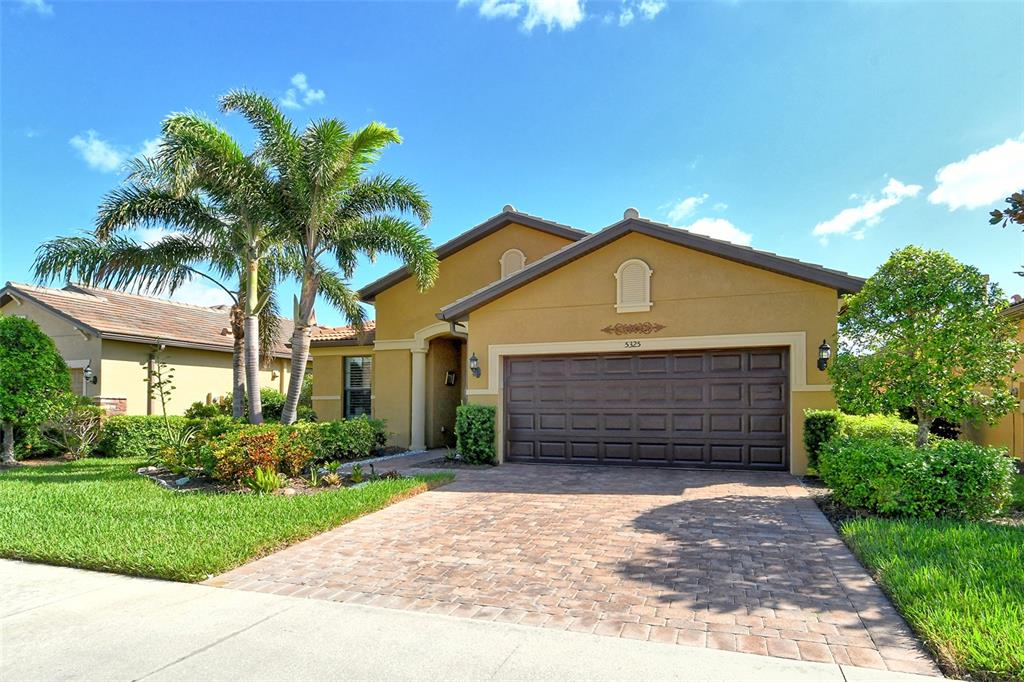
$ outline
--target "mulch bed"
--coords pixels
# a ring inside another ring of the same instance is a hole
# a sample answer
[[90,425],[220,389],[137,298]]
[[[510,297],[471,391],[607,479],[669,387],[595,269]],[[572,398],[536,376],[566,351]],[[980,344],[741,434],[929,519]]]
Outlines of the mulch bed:
[[[174,473],[161,466],[146,466],[138,469],[137,473],[170,490],[177,492],[197,492],[211,494],[240,493],[247,494],[252,493],[247,488],[228,485],[204,475],[190,476]],[[281,487],[272,494],[283,496],[307,495],[346,488],[358,487],[370,481],[369,475],[361,481],[355,484],[348,475],[342,477],[341,485],[312,487],[307,480],[299,477],[288,478]],[[380,473],[379,478],[396,478],[400,476],[396,471]]]

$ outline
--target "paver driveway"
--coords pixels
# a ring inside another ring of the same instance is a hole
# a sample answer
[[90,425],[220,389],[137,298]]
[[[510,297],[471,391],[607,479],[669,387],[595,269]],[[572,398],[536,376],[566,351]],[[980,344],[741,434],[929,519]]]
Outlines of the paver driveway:
[[903,621],[795,479],[785,474],[523,465],[510,464],[494,469],[460,471],[456,482],[367,516],[208,581],[211,585],[439,613],[600,634],[901,671],[938,674],[938,670]]

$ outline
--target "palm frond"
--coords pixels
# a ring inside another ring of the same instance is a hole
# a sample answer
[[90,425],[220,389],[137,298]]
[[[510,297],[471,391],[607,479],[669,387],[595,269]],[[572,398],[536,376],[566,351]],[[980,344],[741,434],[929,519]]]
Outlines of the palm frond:
[[416,277],[418,286],[422,290],[432,286],[438,276],[439,263],[430,239],[418,226],[402,218],[385,214],[372,216],[352,223],[348,237],[351,247],[334,251],[342,268],[349,250],[358,250],[371,255],[383,253],[399,258]]
[[431,206],[425,195],[417,185],[401,177],[395,178],[381,173],[372,177],[359,180],[348,190],[347,195],[338,210],[344,213],[344,218],[353,218],[383,212],[397,212],[412,213],[424,224],[428,223],[431,217]]
[[331,270],[325,269],[319,273],[319,280],[318,293],[329,303],[344,314],[349,323],[361,331],[366,321],[366,313],[359,300],[357,293],[349,287],[348,282],[337,273]]

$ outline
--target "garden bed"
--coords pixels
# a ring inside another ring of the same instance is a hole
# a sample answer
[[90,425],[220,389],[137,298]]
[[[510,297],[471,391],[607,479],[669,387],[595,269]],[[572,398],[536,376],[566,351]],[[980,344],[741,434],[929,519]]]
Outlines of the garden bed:
[[[197,492],[211,494],[235,493],[244,494],[256,494],[242,486],[231,486],[210,477],[201,472],[193,475],[185,475],[171,471],[165,467],[148,465],[137,469],[138,474],[169,490],[176,492]],[[350,472],[339,476],[339,483],[332,485],[322,483],[316,486],[311,485],[309,478],[297,477],[282,477],[281,484],[272,494],[283,496],[304,495],[323,493],[335,490],[360,486],[376,480],[399,479],[402,475],[393,470],[377,474],[371,470],[371,474],[365,474],[356,481]]]
[[440,472],[406,478],[375,480],[356,487],[327,489],[319,494],[290,496],[245,494],[181,494],[166,489],[135,473],[146,461],[140,458],[87,458],[75,462],[15,467],[0,473],[0,557],[190,582],[202,580],[453,479],[453,475]]

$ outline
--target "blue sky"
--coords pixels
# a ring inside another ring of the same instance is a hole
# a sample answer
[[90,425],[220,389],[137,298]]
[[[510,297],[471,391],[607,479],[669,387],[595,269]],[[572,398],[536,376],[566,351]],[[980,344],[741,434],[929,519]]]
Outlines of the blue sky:
[[[90,228],[100,198],[119,183],[121,162],[157,137],[160,120],[170,112],[194,108],[214,116],[248,145],[254,139],[242,120],[217,114],[216,97],[237,86],[258,89],[283,101],[298,124],[320,116],[338,116],[354,126],[377,120],[398,127],[406,142],[388,151],[379,168],[420,182],[435,207],[428,233],[438,244],[495,214],[508,202],[526,212],[589,230],[605,227],[633,205],[645,216],[866,276],[893,250],[909,243],[947,250],[991,275],[1010,293],[1023,291],[1024,240],[1018,231],[987,226],[987,212],[1024,183],[1024,3],[834,3],[517,0],[411,3],[61,2],[12,0],[1,5],[2,184],[0,280],[28,281],[34,248],[45,239]],[[391,270],[392,261],[361,266],[353,285],[361,285]],[[214,303],[216,295],[197,283],[178,297]],[[321,324],[343,324],[340,315],[323,304],[316,309]]]

